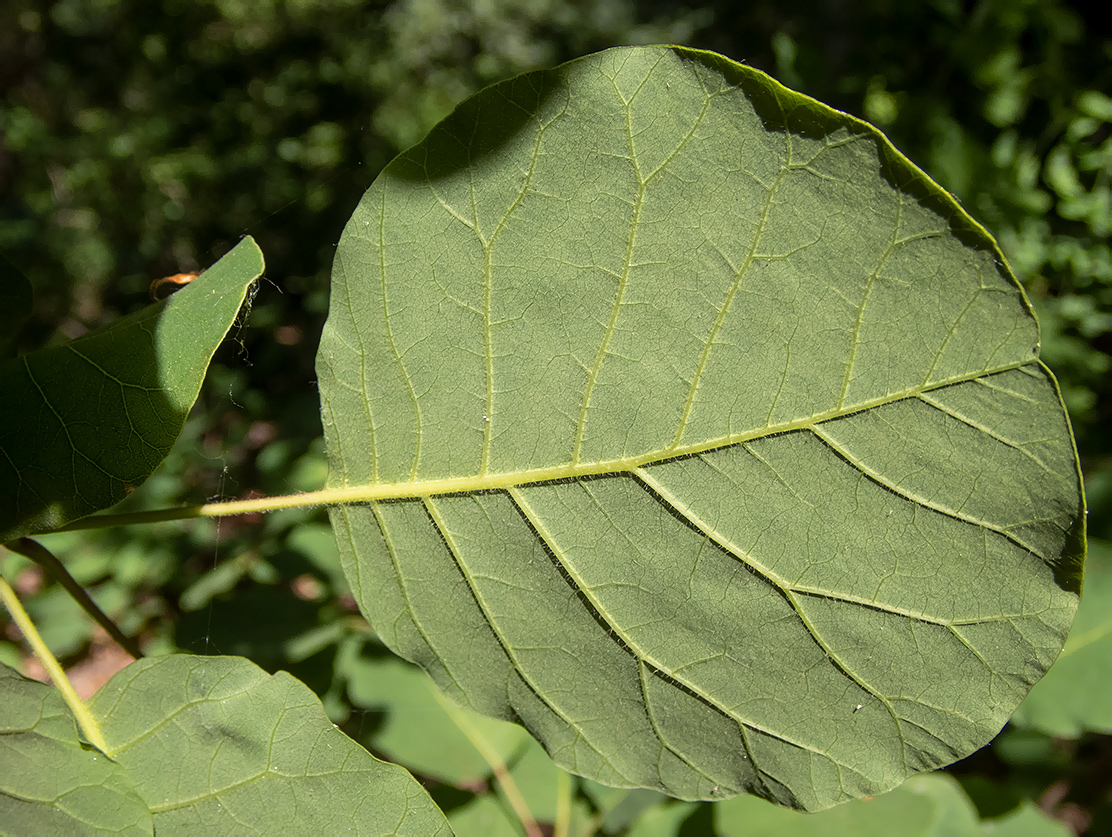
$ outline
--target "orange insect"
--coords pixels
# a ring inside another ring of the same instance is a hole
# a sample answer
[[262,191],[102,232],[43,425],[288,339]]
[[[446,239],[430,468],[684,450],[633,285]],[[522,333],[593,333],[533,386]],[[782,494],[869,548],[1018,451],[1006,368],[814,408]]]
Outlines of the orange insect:
[[180,273],[164,277],[151,283],[150,288],[150,296],[153,302],[165,298],[201,275],[202,272],[194,272]]

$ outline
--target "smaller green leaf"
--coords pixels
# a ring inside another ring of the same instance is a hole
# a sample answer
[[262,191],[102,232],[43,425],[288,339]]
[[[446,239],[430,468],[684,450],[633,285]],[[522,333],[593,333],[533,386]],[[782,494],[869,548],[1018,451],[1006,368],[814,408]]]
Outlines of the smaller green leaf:
[[1106,541],[1090,540],[1084,590],[1072,629],[1058,659],[1042,680],[1037,683],[1011,719],[1016,726],[1033,728],[1059,738],[1078,738],[1085,732],[1112,733],[1112,702],[1107,698],[1112,689],[1112,544]]
[[[536,741],[527,736],[524,745],[507,764],[509,780],[534,821],[543,827],[557,823],[561,801],[561,777],[566,782],[564,791],[568,794],[567,833],[571,836],[596,834],[601,826],[603,833],[613,834],[624,833],[637,814],[646,807],[659,803],[667,798],[655,792],[638,789],[617,792],[629,805],[617,805],[623,810],[616,816],[593,815],[585,799],[575,794],[575,782],[589,782],[573,777],[558,767]],[[508,813],[513,814],[514,808],[507,796],[506,782],[492,782],[494,794]],[[621,813],[628,813],[627,817],[621,819]]]
[[832,834],[853,835],[857,837],[889,837],[895,833],[905,837],[974,837],[983,833],[972,803],[955,780],[943,774],[935,773],[912,777],[896,789],[878,797],[855,800],[822,812],[806,814],[779,807],[753,796],[741,796],[716,804],[717,833],[724,837],[825,837]]
[[171,449],[198,394],[212,356],[234,322],[250,286],[264,271],[261,251],[249,236],[194,282],[171,297],[66,344],[33,352],[0,365],[0,541],[53,529],[112,506],[147,479]]
[[72,834],[100,832],[119,834],[152,834],[152,820],[146,805],[136,792],[126,771],[94,749],[81,745],[75,723],[58,690],[27,678],[0,664],[0,825],[5,833],[32,834]]
[[249,661],[241,658],[176,655],[141,660],[122,670],[95,694],[89,708],[99,720],[113,759],[127,769],[155,817],[155,828],[168,833],[241,834],[246,824],[263,833],[449,834],[448,823],[424,790],[404,769],[375,758],[329,723],[318,698],[306,686],[285,672],[270,675]]
[[[514,757],[508,767],[508,775],[534,819],[538,822],[552,823],[557,819],[559,775],[562,771],[555,764],[540,745],[533,739],[526,737],[524,745]],[[574,780],[568,777],[569,783]]]

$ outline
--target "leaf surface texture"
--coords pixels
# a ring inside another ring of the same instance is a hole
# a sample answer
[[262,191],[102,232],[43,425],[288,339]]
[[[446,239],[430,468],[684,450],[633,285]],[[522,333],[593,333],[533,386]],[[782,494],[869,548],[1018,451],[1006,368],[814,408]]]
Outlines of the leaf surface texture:
[[79,737],[75,720],[59,692],[50,686],[27,678],[5,665],[0,665],[0,828],[8,834],[81,834],[108,833],[124,835],[153,834],[151,813],[136,791],[126,770],[95,749],[84,744]]
[[271,675],[243,658],[175,655],[141,660],[126,667],[96,693],[89,708],[100,721],[114,761],[128,771],[136,790],[150,807],[156,830],[170,833],[241,834],[247,829],[310,834],[349,833],[364,835],[403,834],[451,834],[445,819],[422,787],[402,767],[381,762],[337,729],[328,719],[318,698],[302,683],[283,671]]
[[655,788],[681,798],[724,798],[747,790],[787,805],[812,810],[893,787],[910,774],[958,759],[989,740],[1056,656],[1074,615],[1083,556],[1078,467],[1069,427],[1052,378],[1037,359],[1037,323],[991,237],[874,129],[711,53],[657,47],[615,49],[497,85],[478,94],[383,171],[352,216],[336,253],[330,312],[317,359],[332,487],[365,488],[367,501],[330,512],[349,578],[365,614],[391,649],[425,667],[444,691],[467,707],[524,724],[566,768],[606,784]]

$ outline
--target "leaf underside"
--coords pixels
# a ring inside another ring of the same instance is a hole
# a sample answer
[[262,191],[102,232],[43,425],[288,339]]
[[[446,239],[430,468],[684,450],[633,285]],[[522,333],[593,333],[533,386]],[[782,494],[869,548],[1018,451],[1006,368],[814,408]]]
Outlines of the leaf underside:
[[1080,485],[1072,437],[1052,378],[1037,359],[1037,326],[1022,292],[989,235],[871,127],[711,53],[655,47],[615,49],[497,85],[477,95],[384,170],[352,216],[335,255],[331,307],[317,360],[332,487],[366,487],[369,503],[333,508],[332,521],[359,604],[389,647],[426,668],[443,690],[465,706],[526,725],[562,766],[607,784],[656,788],[682,798],[722,798],[748,791],[797,808],[816,809],[893,787],[910,774],[951,762],[987,742],[1058,654],[1076,607],[1083,555]]
[[0,827],[6,834],[62,834],[107,833],[125,835],[153,833],[150,811],[135,791],[125,769],[80,741],[73,715],[68,710],[60,692],[47,685],[24,677],[9,667],[0,664],[0,799]]

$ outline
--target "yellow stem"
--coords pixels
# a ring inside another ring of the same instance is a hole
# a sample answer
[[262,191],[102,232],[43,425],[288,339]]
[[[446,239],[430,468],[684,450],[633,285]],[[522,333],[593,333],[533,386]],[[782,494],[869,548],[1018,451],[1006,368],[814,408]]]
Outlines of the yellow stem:
[[102,735],[98,724],[74,689],[58,662],[44,642],[13,590],[4,579],[0,577],[0,598],[35,654],[44,666],[69,707],[86,739],[102,753],[109,754],[109,748]]

